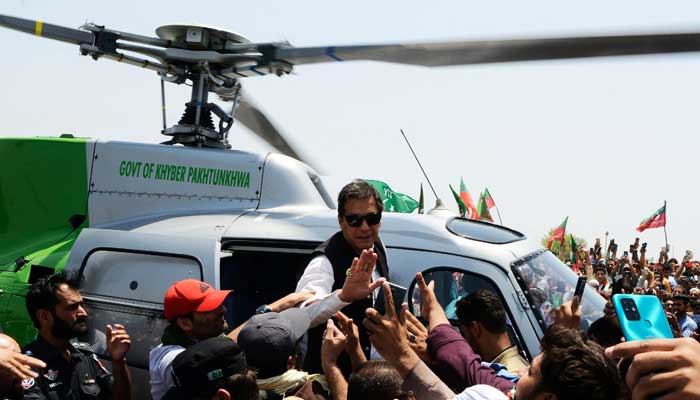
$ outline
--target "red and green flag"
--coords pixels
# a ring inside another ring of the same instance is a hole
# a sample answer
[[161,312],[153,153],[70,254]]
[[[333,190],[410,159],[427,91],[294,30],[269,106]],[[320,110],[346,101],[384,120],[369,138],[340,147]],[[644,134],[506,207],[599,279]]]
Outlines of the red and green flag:
[[576,256],[578,249],[578,247],[573,235],[570,235],[571,247],[570,258],[570,262],[572,266],[573,267],[576,263]]
[[489,188],[485,188],[484,193],[484,195],[488,209],[494,208],[495,206],[495,202],[488,189]]
[[460,190],[459,195],[466,207],[469,213],[469,218],[474,219],[479,219],[479,215],[477,207],[472,199],[468,190],[467,189],[462,177],[460,179]]
[[466,205],[462,199],[452,187],[450,184],[449,186],[453,195],[458,206],[460,215],[463,217],[466,215],[467,209]]
[[563,243],[565,236],[566,227],[568,220],[568,215],[563,222],[556,228],[552,232],[547,242],[548,249],[551,249],[553,242],[558,241]]
[[642,232],[647,229],[662,227],[666,226],[666,204],[665,204],[653,214],[649,217],[643,220],[636,229],[637,231]]
[[484,193],[482,193],[480,197],[477,211],[479,216],[478,219],[484,221],[494,222],[494,221],[490,213],[486,198]]

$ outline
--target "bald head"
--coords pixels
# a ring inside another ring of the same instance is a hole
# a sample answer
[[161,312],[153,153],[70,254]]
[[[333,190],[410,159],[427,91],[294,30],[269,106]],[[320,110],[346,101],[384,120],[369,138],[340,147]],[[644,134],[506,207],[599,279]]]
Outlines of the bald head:
[[21,352],[21,350],[19,344],[11,337],[5,334],[1,333],[0,334],[0,349],[5,349],[10,350],[16,352]]

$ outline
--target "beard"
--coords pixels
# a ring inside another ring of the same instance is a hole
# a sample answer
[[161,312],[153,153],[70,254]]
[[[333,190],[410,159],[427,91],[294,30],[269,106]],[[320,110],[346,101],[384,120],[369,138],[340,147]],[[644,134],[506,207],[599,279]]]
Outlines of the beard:
[[53,321],[52,334],[56,337],[67,340],[71,339],[84,334],[87,332],[87,321],[86,317],[80,317],[71,325],[56,315],[55,311],[51,310],[53,317]]

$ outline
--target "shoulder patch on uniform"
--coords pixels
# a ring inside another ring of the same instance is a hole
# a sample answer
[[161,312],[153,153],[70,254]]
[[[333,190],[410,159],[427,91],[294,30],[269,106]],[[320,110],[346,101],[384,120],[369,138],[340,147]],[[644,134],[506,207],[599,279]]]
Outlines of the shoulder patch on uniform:
[[59,375],[59,371],[57,370],[49,369],[47,373],[43,375],[47,378],[47,379],[54,382]]
[[35,382],[33,378],[29,378],[22,380],[21,383],[22,388],[26,390],[34,386]]
[[76,349],[85,352],[91,352],[91,348],[89,343],[83,342],[75,342],[73,344]]

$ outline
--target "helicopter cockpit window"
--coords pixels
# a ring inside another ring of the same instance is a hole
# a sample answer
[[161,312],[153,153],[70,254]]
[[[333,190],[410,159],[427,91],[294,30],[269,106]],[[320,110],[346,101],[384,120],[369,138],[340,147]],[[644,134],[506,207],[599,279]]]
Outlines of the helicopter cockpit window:
[[455,235],[470,239],[489,243],[500,244],[505,244],[525,239],[525,235],[519,232],[504,227],[491,224],[484,222],[462,218],[453,218],[447,221],[446,228]]
[[[543,249],[513,263],[512,268],[516,278],[528,300],[543,330],[550,326],[554,321],[555,310],[562,304],[572,299],[578,276],[549,251]],[[586,332],[591,323],[603,316],[603,311],[605,304],[605,300],[593,290],[584,290],[582,305],[581,329]]]
[[[421,272],[426,282],[434,281],[434,291],[438,301],[443,308],[450,322],[455,328],[459,328],[459,321],[457,315],[457,304],[461,299],[478,290],[483,289],[489,290],[500,298],[506,312],[506,319],[507,331],[512,344],[517,345],[521,354],[527,358],[524,347],[516,326],[511,321],[511,313],[498,287],[486,277],[454,268],[444,267],[437,267]],[[408,291],[409,309],[414,315],[420,317],[421,295],[415,279],[411,284]]]

